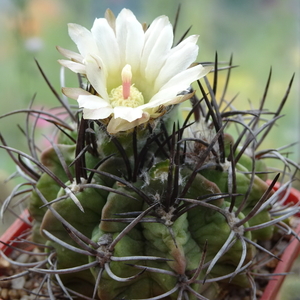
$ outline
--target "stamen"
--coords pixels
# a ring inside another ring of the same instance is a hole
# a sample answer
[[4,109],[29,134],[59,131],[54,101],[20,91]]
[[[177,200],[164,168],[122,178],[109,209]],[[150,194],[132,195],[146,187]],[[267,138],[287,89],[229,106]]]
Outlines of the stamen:
[[130,95],[131,80],[132,78],[131,66],[128,64],[126,64],[122,70],[121,77],[122,75],[122,83],[123,95],[123,99],[128,99]]

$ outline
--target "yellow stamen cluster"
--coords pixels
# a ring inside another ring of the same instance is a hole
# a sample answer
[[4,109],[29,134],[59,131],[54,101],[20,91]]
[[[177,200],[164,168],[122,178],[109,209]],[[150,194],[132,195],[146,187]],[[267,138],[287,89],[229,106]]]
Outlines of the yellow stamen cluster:
[[144,104],[144,99],[142,94],[137,88],[132,85],[130,87],[130,94],[128,98],[126,99],[123,98],[123,86],[120,86],[112,90],[109,96],[110,104],[111,102],[112,107],[122,106],[129,107],[137,107]]
[[131,107],[137,107],[144,104],[144,99],[142,93],[133,85],[131,85],[132,74],[131,71],[131,66],[127,64],[123,68],[121,73],[122,81],[122,85],[112,90],[109,96],[110,102],[113,108],[114,107],[120,106]]

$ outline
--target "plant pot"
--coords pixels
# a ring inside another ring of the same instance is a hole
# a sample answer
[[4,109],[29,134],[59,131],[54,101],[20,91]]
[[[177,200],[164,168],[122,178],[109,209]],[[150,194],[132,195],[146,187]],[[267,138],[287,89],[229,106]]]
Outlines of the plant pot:
[[[285,250],[281,257],[281,261],[279,261],[277,266],[274,271],[274,274],[287,273],[291,270],[294,262],[297,258],[300,252],[300,242],[296,238],[292,238],[291,242]],[[260,300],[280,300],[278,294],[286,276],[279,275],[275,275],[269,282]],[[291,203],[296,204],[294,203],[300,202],[300,193],[297,189],[291,188],[290,192],[285,202],[285,204]],[[295,231],[299,236],[300,230],[300,223]],[[276,191],[281,185],[277,183],[274,187]],[[296,215],[299,216],[299,214]]]
[[[30,228],[31,228],[31,218],[29,214],[28,210],[24,210],[23,212],[5,232],[1,237],[0,240],[1,241],[8,244],[13,245],[15,245],[13,241],[17,238],[25,231]],[[0,250],[4,252],[8,256],[12,250],[11,248],[2,243],[0,243]]]
[[[291,269],[300,252],[300,242],[296,238],[292,238],[290,243],[282,254],[281,259],[278,263],[274,271],[274,274],[284,273],[288,273]],[[30,224],[30,217],[29,213],[26,209],[21,215],[20,218],[15,221],[1,237],[0,240],[8,244],[14,245],[13,241],[22,233],[31,227]],[[278,275],[274,275],[266,287],[260,300],[279,300],[278,294],[286,276]],[[285,203],[293,202],[294,204],[300,201],[300,192],[292,187]],[[12,249],[1,243],[0,242],[0,250],[4,252],[8,256]],[[300,223],[294,232],[300,233]],[[277,183],[274,188],[276,190],[281,186]],[[0,276],[2,275],[0,271]]]

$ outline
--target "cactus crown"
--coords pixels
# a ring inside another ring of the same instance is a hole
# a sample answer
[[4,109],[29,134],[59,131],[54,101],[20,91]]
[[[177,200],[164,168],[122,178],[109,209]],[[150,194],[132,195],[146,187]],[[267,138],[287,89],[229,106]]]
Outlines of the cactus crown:
[[[6,149],[18,167],[18,173],[27,180],[15,189],[2,207],[2,214],[14,198],[23,193],[29,204],[29,211],[34,220],[30,243],[37,243],[46,256],[45,261],[28,264],[28,272],[45,273],[45,280],[49,282],[49,296],[85,299],[220,299],[239,289],[255,298],[256,283],[261,263],[261,254],[277,259],[272,250],[264,247],[264,242],[272,239],[279,229],[285,234],[295,234],[285,221],[300,209],[285,206],[281,199],[288,191],[298,166],[276,150],[257,150],[279,117],[290,90],[293,78],[277,111],[271,112],[264,109],[271,73],[259,108],[242,111],[235,110],[226,93],[233,65],[231,57],[227,67],[220,67],[217,54],[213,63],[198,64],[197,93],[191,86],[175,95],[176,100],[162,102],[143,108],[140,115],[135,109],[145,104],[122,108],[133,118],[130,123],[113,104],[106,116],[102,105],[103,118],[92,117],[91,104],[87,109],[85,97],[103,97],[90,72],[95,63],[103,64],[91,54],[85,66],[81,56],[59,49],[76,64],[61,62],[66,66],[77,70],[87,81],[86,89],[65,90],[66,94],[74,96],[86,111],[83,118],[81,111],[64,102],[52,86],[38,63],[39,68],[66,113],[60,116],[41,110],[28,109],[14,112],[23,112],[38,119],[44,119],[56,128],[55,138],[49,140],[52,146],[39,154],[33,138],[37,123],[33,121],[33,132],[27,125],[24,131],[27,136],[30,154],[9,147],[1,135],[2,148]],[[283,170],[272,171],[264,162],[265,157],[282,160],[284,166]],[[129,97],[131,76],[125,74],[121,83],[124,101]],[[190,98],[191,107],[187,112],[179,110],[179,102]],[[217,83],[220,72],[225,72],[226,82],[221,93]],[[276,193],[273,188],[279,177],[287,181]],[[205,77],[200,81],[204,69],[212,72],[212,83]],[[118,22],[108,10],[107,20]],[[53,285],[61,288],[55,295],[52,289]],[[229,133],[236,126],[237,134]],[[155,24],[167,21],[159,18]],[[122,11],[131,18],[131,12]],[[271,184],[265,183],[269,176]]]

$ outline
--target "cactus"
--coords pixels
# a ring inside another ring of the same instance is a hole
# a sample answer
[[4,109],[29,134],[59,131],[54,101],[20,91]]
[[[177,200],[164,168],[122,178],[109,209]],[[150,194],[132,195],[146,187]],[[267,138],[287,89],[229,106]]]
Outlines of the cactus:
[[[217,55],[214,63],[196,64],[186,70],[197,49],[194,36],[166,53],[171,56],[182,55],[180,48],[193,53],[175,74],[184,81],[173,94],[164,87],[155,88],[151,99],[151,86],[143,86],[143,81],[148,76],[137,70],[132,57],[126,57],[121,68],[122,74],[115,78],[117,70],[107,70],[112,62],[105,62],[93,52],[95,45],[89,39],[92,32],[96,37],[99,29],[122,31],[121,25],[133,26],[136,21],[131,11],[123,10],[116,20],[110,11],[94,26],[91,32],[78,25],[70,24],[70,35],[77,45],[81,54],[75,54],[59,47],[59,51],[72,61],[59,61],[62,65],[78,73],[86,82],[85,89],[81,79],[81,88],[63,88],[66,95],[77,100],[83,110],[83,114],[59,98],[69,118],[61,118],[53,115],[50,121],[57,127],[57,133],[51,147],[38,155],[34,146],[30,144],[31,155],[7,146],[2,136],[2,148],[6,149],[19,167],[20,172],[32,188],[27,191],[30,213],[34,220],[32,238],[48,256],[47,264],[28,267],[29,271],[44,274],[46,280],[60,287],[65,296],[81,299],[222,299],[237,290],[248,291],[255,300],[255,278],[258,252],[277,258],[270,249],[263,248],[263,242],[271,240],[279,228],[286,234],[294,233],[284,221],[297,212],[298,208],[285,207],[279,200],[283,192],[291,185],[297,165],[273,149],[262,151],[258,148],[278,118],[289,93],[292,80],[278,110],[273,113],[265,112],[264,105],[270,77],[259,110],[236,111],[226,99],[227,83],[221,99],[217,95],[217,79],[220,72],[227,72],[227,82],[233,66],[231,59],[227,67],[219,67]],[[151,32],[160,27],[167,32],[169,24],[165,17],[159,17],[145,32],[145,39],[151,40]],[[106,102],[104,95],[114,84],[123,88],[122,105],[113,104],[119,87],[108,97],[112,103]],[[271,172],[264,159],[270,157],[283,160],[284,169]],[[49,118],[50,113],[28,109],[27,113],[38,118]],[[179,103],[189,99],[192,105],[187,113],[179,109]],[[279,178],[289,179],[276,193],[272,188]],[[144,104],[124,104],[131,97],[139,100],[142,92]],[[82,37],[91,48],[88,54],[78,39]],[[213,74],[212,85],[207,78],[199,80],[209,72]],[[195,79],[198,85],[198,93],[189,85]],[[107,84],[106,89],[96,80],[97,76]],[[15,189],[4,206],[18,194]],[[155,57],[163,69],[162,57]],[[130,80],[136,81],[135,87],[130,86]],[[265,182],[268,177],[273,181],[270,185]],[[141,79],[133,72],[140,72]],[[238,127],[237,135],[232,127]],[[147,63],[142,60],[140,68]],[[269,115],[273,117],[268,120],[264,119]],[[142,25],[135,30],[143,30]],[[155,74],[163,80],[162,75]]]

